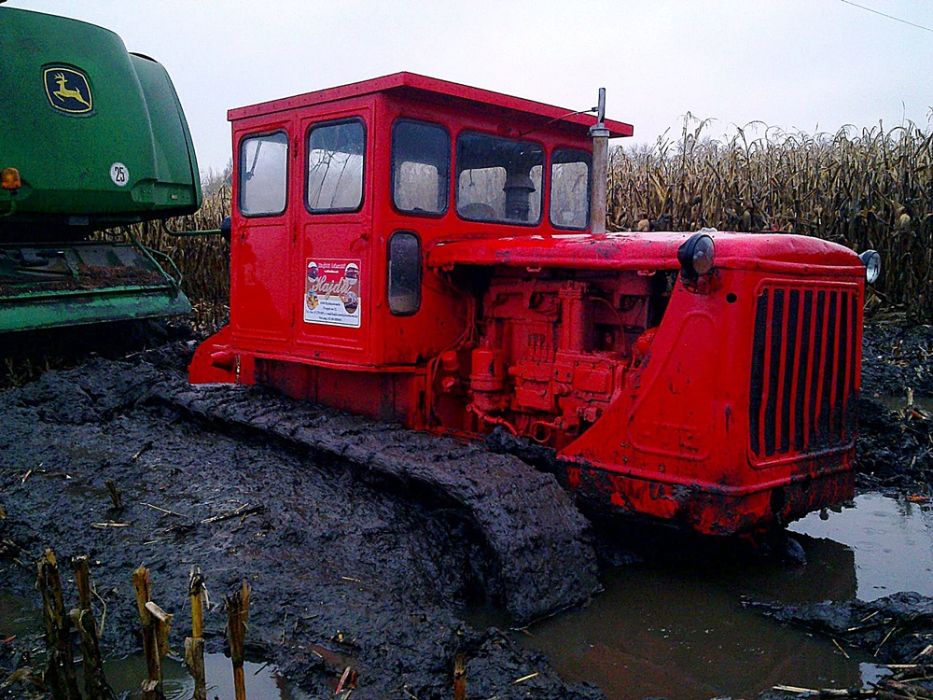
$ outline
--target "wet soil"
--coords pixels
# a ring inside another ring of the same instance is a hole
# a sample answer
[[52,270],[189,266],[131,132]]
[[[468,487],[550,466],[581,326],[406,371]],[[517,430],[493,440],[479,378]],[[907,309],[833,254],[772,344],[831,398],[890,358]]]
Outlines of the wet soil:
[[279,440],[285,447],[302,449],[324,461],[335,458],[354,466],[358,475],[369,481],[379,478],[381,487],[403,489],[423,504],[434,503],[460,515],[477,534],[489,553],[475,560],[484,564],[476,573],[484,591],[499,598],[515,620],[524,623],[585,602],[598,590],[596,555],[590,539],[589,524],[553,476],[536,469],[513,455],[493,453],[476,444],[402,428],[281,396],[261,387],[190,386],[184,376],[175,376],[152,386],[148,397],[229,434],[251,433],[265,440]]
[[799,605],[777,605],[758,603],[754,605],[775,619],[804,626],[830,636],[845,645],[869,651],[881,662],[908,663],[921,657],[921,653],[933,642],[933,599],[914,592],[900,592],[868,602],[859,600],[836,602],[825,601]]
[[858,487],[863,491],[883,489],[917,493],[928,497],[933,496],[933,326],[907,326],[900,320],[866,325],[863,344],[862,393],[858,408],[859,435],[858,450]]
[[[811,658],[814,686],[820,679],[858,685],[859,652],[870,665],[874,649],[851,651],[855,666],[838,667],[831,640],[835,632],[806,618],[816,594],[836,601],[838,621],[860,612],[852,562],[845,563],[842,587],[814,585],[821,578],[834,582],[838,573],[824,547],[805,539],[810,597],[796,598],[767,587],[726,585],[714,572],[731,569],[737,579],[784,581],[786,566],[740,558],[737,570],[727,564],[739,555],[711,555],[701,570],[656,556],[658,548],[683,553],[693,546],[678,540],[655,540],[639,554],[648,566],[614,568],[638,559],[603,535],[599,548],[607,592],[592,605],[531,627],[529,633],[554,640],[551,644],[526,644],[524,633],[503,631],[512,622],[500,613],[476,614],[489,608],[488,553],[474,525],[455,510],[399,483],[365,473],[342,460],[314,458],[306,451],[247,432],[221,432],[150,398],[150,389],[168,373],[182,376],[191,346],[177,340],[156,351],[136,352],[125,361],[74,355],[75,370],[45,372],[38,380],[0,393],[0,509],[0,588],[35,604],[33,562],[45,546],[54,546],[61,557],[89,553],[98,590],[108,609],[103,649],[112,658],[138,651],[140,645],[129,573],[142,562],[151,568],[155,601],[176,615],[172,643],[178,649],[188,625],[185,590],[189,566],[203,567],[214,603],[246,576],[255,590],[248,639],[253,660],[272,662],[290,683],[316,696],[332,696],[338,676],[348,662],[361,671],[355,698],[451,697],[453,658],[465,655],[470,697],[602,698],[604,694],[586,681],[597,682],[608,697],[636,697],[665,691],[660,679],[670,677],[668,697],[701,697],[722,692],[754,693],[772,683],[786,682],[789,670]],[[892,409],[911,387],[917,400],[929,396],[930,328],[909,330],[890,324],[867,327],[860,442],[861,492],[898,492],[919,504],[931,493],[930,422],[924,409]],[[23,629],[11,642],[0,641],[0,676],[26,664],[41,668],[41,657],[28,655],[39,635]],[[708,638],[711,629],[723,669],[705,673],[689,665]],[[208,651],[223,652],[224,614],[215,606],[207,620]],[[802,624],[822,642],[807,643],[805,632],[781,632],[760,613],[782,614],[789,631]],[[684,648],[664,646],[673,629],[688,622],[695,635]],[[747,685],[724,685],[714,680],[739,663],[748,669]],[[112,478],[123,492],[125,510],[113,511],[104,484]],[[746,618],[734,617],[742,599],[779,601],[767,610],[750,607]],[[624,691],[602,671],[627,662]],[[779,661],[760,674],[754,653],[768,659],[778,650]],[[23,697],[28,685],[0,688],[0,697]],[[677,584],[688,579],[713,583],[699,592]],[[749,631],[730,638],[725,621]],[[202,521],[239,510],[241,515],[212,522]],[[755,652],[746,660],[736,661],[739,648]],[[572,626],[581,617],[592,619],[588,627]],[[677,681],[680,668],[691,668],[690,675]]]
[[863,393],[874,397],[889,395],[904,396],[907,388],[911,388],[917,397],[933,398],[933,325],[907,325],[902,317],[893,317],[886,321],[866,323],[863,339],[863,358],[862,375]]
[[[471,689],[500,697],[599,698],[595,689],[563,683],[541,654],[522,649],[497,630],[480,631],[463,624],[462,607],[479,595],[485,552],[467,523],[449,508],[432,507],[401,489],[373,485],[335,460],[320,464],[304,453],[247,433],[235,436],[213,431],[167,407],[145,403],[149,390],[169,372],[181,372],[187,358],[168,349],[123,363],[96,358],[73,370],[46,372],[39,380],[0,394],[4,428],[0,438],[0,504],[5,510],[0,538],[10,542],[0,568],[0,587],[27,599],[33,595],[32,562],[46,546],[55,547],[61,559],[86,553],[94,563],[92,574],[108,612],[104,652],[117,657],[140,648],[129,573],[142,562],[150,568],[156,603],[176,614],[172,643],[178,648],[189,623],[184,605],[187,572],[192,563],[202,567],[215,602],[245,576],[254,586],[249,639],[256,657],[274,662],[286,678],[314,694],[331,694],[344,665],[351,662],[361,675],[354,698],[437,697],[450,695],[453,658],[464,653]],[[205,621],[208,650],[221,651],[225,616],[215,608]],[[105,486],[112,479],[123,493],[124,511],[113,511]],[[243,515],[208,521],[240,510]],[[536,673],[518,686],[514,680]]]
[[0,390],[21,385],[34,380],[50,369],[66,369],[78,366],[97,356],[115,360],[170,343],[195,339],[195,334],[188,323],[180,320],[142,320],[138,321],[120,321],[107,324],[80,326],[63,329],[39,330],[0,335]]

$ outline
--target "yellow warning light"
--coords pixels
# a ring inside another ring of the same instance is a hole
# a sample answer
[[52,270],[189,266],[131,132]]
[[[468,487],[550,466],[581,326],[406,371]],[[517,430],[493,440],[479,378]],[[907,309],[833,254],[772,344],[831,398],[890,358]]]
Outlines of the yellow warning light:
[[8,167],[1,170],[0,173],[0,188],[7,190],[14,190],[19,189],[22,185],[20,174],[17,168]]

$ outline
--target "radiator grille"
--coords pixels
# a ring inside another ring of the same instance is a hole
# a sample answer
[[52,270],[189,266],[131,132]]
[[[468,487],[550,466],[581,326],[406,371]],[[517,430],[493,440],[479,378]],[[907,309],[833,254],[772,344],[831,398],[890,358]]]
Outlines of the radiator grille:
[[859,333],[858,287],[837,287],[790,285],[772,285],[762,289],[757,299],[750,384],[750,445],[753,453],[763,459],[777,458],[787,454],[814,452],[847,444],[851,441],[851,418],[857,372]]

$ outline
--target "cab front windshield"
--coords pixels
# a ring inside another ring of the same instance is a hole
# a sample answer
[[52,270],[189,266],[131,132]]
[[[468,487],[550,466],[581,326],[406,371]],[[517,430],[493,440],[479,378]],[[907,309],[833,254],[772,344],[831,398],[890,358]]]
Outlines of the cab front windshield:
[[537,143],[500,138],[473,132],[464,132],[457,138],[457,211],[461,217],[468,220],[527,224],[538,224],[541,215],[544,151]]

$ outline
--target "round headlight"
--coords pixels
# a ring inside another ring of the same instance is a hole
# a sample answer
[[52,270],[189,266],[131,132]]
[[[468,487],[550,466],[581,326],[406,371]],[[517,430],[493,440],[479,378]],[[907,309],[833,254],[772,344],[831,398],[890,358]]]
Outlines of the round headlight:
[[712,237],[704,233],[695,233],[678,248],[678,257],[684,277],[691,279],[695,279],[710,272],[713,268],[714,264],[715,245]]
[[880,276],[881,264],[880,254],[874,250],[868,250],[858,255],[865,266],[866,270],[866,282],[869,284],[874,284]]

